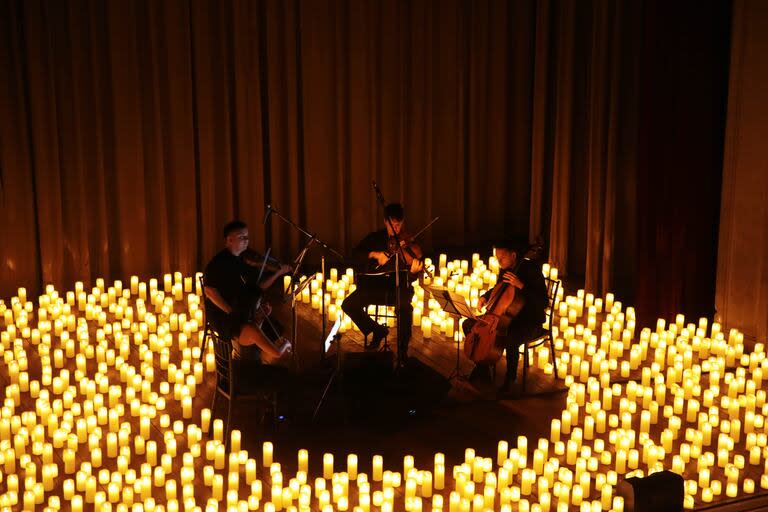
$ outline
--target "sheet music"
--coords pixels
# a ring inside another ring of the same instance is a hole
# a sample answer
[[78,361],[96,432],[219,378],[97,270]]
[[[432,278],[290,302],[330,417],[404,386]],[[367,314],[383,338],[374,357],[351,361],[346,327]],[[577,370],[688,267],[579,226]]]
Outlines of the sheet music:
[[446,313],[452,314],[467,318],[475,319],[476,317],[466,299],[461,295],[445,288],[426,285],[422,287],[428,291]]
[[334,338],[337,334],[339,330],[341,323],[341,318],[338,318],[334,324],[331,330],[324,343],[324,353],[328,353],[332,344]]

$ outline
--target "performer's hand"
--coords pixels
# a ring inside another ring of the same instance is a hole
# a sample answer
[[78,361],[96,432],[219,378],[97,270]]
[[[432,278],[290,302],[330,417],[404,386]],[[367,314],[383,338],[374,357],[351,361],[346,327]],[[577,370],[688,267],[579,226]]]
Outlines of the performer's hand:
[[419,273],[423,270],[424,266],[422,261],[414,258],[411,263],[410,272],[413,274]]
[[264,315],[268,316],[270,315],[272,311],[272,307],[270,303],[266,302],[265,302],[262,307],[262,308]]
[[507,271],[503,276],[503,281],[514,286],[519,289],[523,289],[524,285],[520,279],[513,273]]
[[290,265],[285,264],[281,264],[279,268],[278,269],[277,273],[281,275],[285,274],[291,271],[291,269]]
[[372,251],[369,255],[370,258],[376,260],[379,265],[383,265],[386,264],[389,259],[389,257],[385,252],[377,251]]
[[483,308],[486,304],[487,300],[485,296],[482,296],[478,298],[477,307],[478,310],[482,310]]

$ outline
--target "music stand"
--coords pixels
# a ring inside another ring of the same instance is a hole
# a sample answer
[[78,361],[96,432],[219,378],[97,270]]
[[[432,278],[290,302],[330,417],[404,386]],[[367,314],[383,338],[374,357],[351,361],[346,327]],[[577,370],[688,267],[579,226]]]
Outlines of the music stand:
[[[461,295],[451,291],[446,288],[427,285],[422,286],[438,303],[443,311],[454,316],[468,318],[478,321],[483,321],[475,316],[465,298]],[[456,340],[456,365],[454,370],[448,378],[448,380],[455,378],[462,380],[466,380],[469,376],[460,374],[460,349],[459,342]],[[457,325],[457,331],[461,326]]]
[[337,356],[336,366],[327,383],[323,393],[315,408],[312,419],[313,423],[316,420],[318,413],[326,398],[328,392],[333,382],[339,373],[341,365],[341,342],[340,344],[341,334],[339,331],[342,321],[341,316],[339,316],[333,326],[328,336],[325,340],[323,346],[323,353],[325,354],[329,352],[334,342],[336,343],[336,358]]
[[445,312],[449,314],[477,320],[465,298],[461,295],[451,291],[446,288],[428,285],[424,285],[423,288],[428,291]]
[[[327,251],[336,255],[339,259],[343,260],[344,258],[339,252],[329,246],[315,235],[309,232],[295,223],[268,204],[265,222],[271,214],[276,215],[285,222],[306,236],[310,237],[310,239],[297,257],[294,264],[294,270],[291,280],[291,284],[295,283],[300,267],[307,252],[312,244],[319,245]],[[323,291],[321,299],[322,332],[321,339],[325,337],[326,322],[325,299],[325,294]],[[297,324],[295,306],[295,300],[292,301],[293,317],[293,335],[295,344]],[[321,272],[325,282],[325,253],[321,254]],[[294,356],[294,365],[295,363],[295,354]]]

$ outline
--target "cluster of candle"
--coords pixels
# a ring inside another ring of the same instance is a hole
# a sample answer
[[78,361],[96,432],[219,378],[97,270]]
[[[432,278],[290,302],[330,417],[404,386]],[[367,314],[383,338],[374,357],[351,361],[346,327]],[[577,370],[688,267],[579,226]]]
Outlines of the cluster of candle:
[[[420,328],[423,338],[430,339],[435,332],[457,342],[464,340],[459,320],[447,314],[422,286],[422,284],[445,288],[462,296],[472,308],[476,308],[481,294],[495,285],[500,264],[492,255],[486,264],[476,252],[470,260],[457,260],[448,261],[446,254],[439,254],[437,267],[430,258],[425,258],[424,264],[431,274],[420,281],[413,281],[413,326]],[[354,271],[348,267],[340,278],[337,269],[331,268],[329,279],[323,279],[322,272],[311,276],[302,275],[295,287],[301,286],[305,279],[310,278],[311,282],[302,290],[300,300],[319,312],[324,304],[331,323],[342,317],[341,332],[358,329],[348,316],[344,314],[341,307],[345,298],[355,290]],[[368,312],[373,315],[378,308],[381,323],[394,325],[394,306],[371,305]],[[543,270],[545,277],[558,280],[558,270],[545,263]],[[283,286],[286,292],[290,286],[291,276],[285,276]],[[558,295],[562,298],[563,292],[560,287]]]
[[[385,470],[382,456],[372,457],[370,475],[359,470],[358,456],[347,454],[345,471],[335,467],[333,454],[323,454],[323,474],[311,478],[308,450],[298,451],[298,472],[284,475],[271,443],[264,443],[260,460],[241,448],[242,434],[234,429],[226,452],[221,419],[213,419],[196,390],[207,372],[215,370],[210,349],[199,362],[203,315],[198,280],[177,273],[146,283],[133,276],[127,288],[119,280],[108,287],[100,278],[89,292],[80,283],[62,296],[50,285],[35,305],[21,288],[8,304],[0,300],[0,374],[7,383],[0,415],[0,477],[5,484],[0,506],[32,510],[36,507],[111,510],[216,510],[221,501],[230,510],[383,510],[472,512],[489,510],[566,511],[623,510],[623,502],[614,490],[619,478],[669,469],[686,476],[686,506],[768,488],[768,405],[762,379],[768,365],[762,343],[747,353],[740,332],[723,333],[718,324],[688,323],[679,315],[672,324],[659,319],[654,330],[644,328],[635,336],[635,313],[609,295],[598,298],[581,290],[558,301],[554,326],[559,376],[569,388],[565,408],[551,423],[547,438],[500,441],[495,459],[480,456],[468,447],[463,462],[447,468],[444,455],[437,453],[428,468],[416,468],[413,457],[406,456],[401,467]],[[479,294],[494,285],[499,264],[494,260],[450,261],[441,254],[431,284],[455,290],[475,306]],[[355,287],[352,270],[331,269],[328,280],[316,275],[301,298],[317,310],[324,301],[331,321],[341,315],[340,304]],[[428,339],[434,330],[460,341],[460,329],[415,285],[414,320]],[[544,372],[553,372],[548,346],[541,346],[532,358]],[[545,266],[545,275],[556,280],[558,270]],[[343,318],[342,330],[353,328],[348,318]],[[204,488],[194,486],[201,474]]]
[[[753,493],[757,488],[768,489],[768,405],[762,379],[768,365],[763,343],[757,343],[750,353],[746,352],[742,334],[734,330],[725,335],[717,322],[710,326],[704,317],[696,323],[686,323],[683,315],[677,315],[673,324],[659,318],[655,330],[644,328],[636,339],[634,311],[631,307],[622,312],[622,306],[610,293],[602,300],[580,290],[575,296],[567,296],[558,306],[559,323],[555,329],[558,370],[569,389],[566,406],[560,418],[552,419],[550,437],[556,454],[565,456],[567,462],[612,479],[617,475],[642,475],[668,469],[686,477],[685,506],[690,509],[698,502],[710,503],[721,494],[730,497]],[[539,366],[548,364],[540,352]],[[613,382],[617,375],[624,383]],[[757,474],[758,481],[749,474]]]

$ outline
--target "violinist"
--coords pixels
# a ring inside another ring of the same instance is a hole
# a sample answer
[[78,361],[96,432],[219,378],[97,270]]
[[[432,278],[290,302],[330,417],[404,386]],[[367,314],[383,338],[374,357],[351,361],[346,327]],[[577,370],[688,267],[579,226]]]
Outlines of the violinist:
[[[204,277],[204,287],[206,316],[221,337],[226,340],[232,339],[234,357],[248,359],[275,359],[291,348],[284,339],[275,343],[266,336],[254,318],[254,311],[261,302],[263,291],[269,288],[277,278],[290,270],[288,265],[276,265],[272,274],[258,283],[253,282],[254,267],[263,263],[252,253],[252,261],[248,261],[245,256],[248,251],[249,234],[247,226],[244,222],[236,220],[227,224],[224,228],[225,248],[215,255],[205,268]],[[267,303],[260,308],[262,315],[268,315],[271,309]]]
[[[548,302],[547,290],[539,262],[524,257],[529,244],[518,238],[495,244],[494,253],[500,267],[496,286],[478,299],[478,308],[482,309],[497,288],[505,284],[515,288],[514,292],[521,296],[521,300],[509,306],[508,310],[503,312],[502,319],[498,324],[502,326],[497,333],[496,346],[506,349],[507,370],[502,390],[506,391],[516,379],[519,356],[519,349],[522,344],[533,338],[545,320],[545,312]],[[478,364],[470,377],[473,381],[490,377],[489,365]],[[463,322],[463,330],[467,335],[477,321],[470,319]]]
[[369,304],[384,305],[396,305],[395,253],[401,254],[399,265],[402,277],[399,281],[400,309],[397,314],[399,360],[405,361],[411,333],[413,291],[411,284],[423,267],[421,260],[421,249],[407,235],[404,230],[404,210],[401,204],[391,203],[386,206],[384,210],[386,228],[368,234],[354,249],[355,258],[368,274],[377,274],[373,279],[358,279],[357,289],[345,299],[342,305],[342,309],[358,327],[365,336],[372,334],[372,340],[369,347],[376,350],[388,333],[388,327],[378,324],[367,314],[366,309]]

